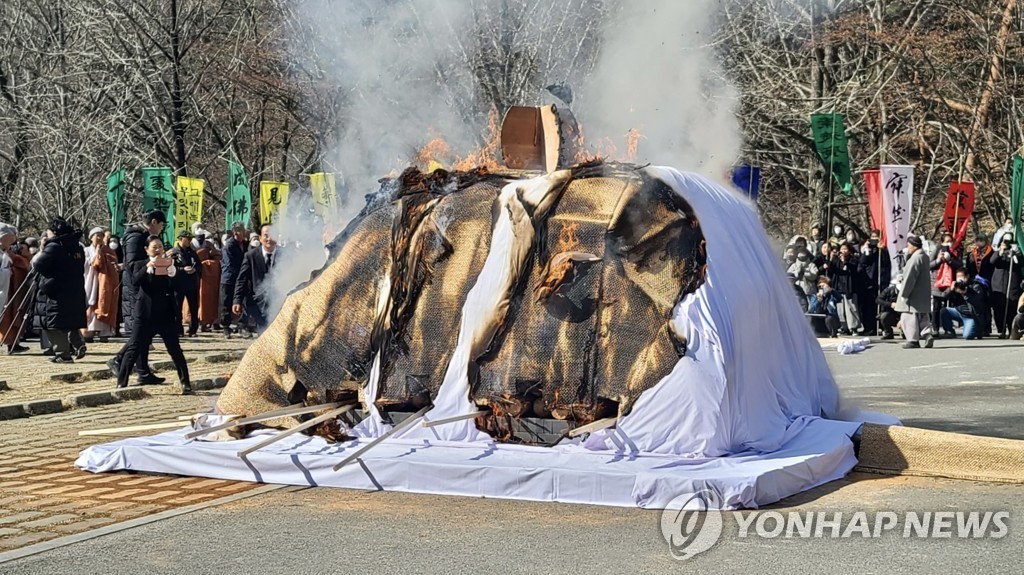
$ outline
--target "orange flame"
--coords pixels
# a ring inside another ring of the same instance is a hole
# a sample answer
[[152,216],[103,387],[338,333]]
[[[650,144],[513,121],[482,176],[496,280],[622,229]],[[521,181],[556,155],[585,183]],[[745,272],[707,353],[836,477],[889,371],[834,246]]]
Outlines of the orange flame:
[[421,169],[425,169],[431,172],[430,166],[432,162],[443,165],[445,160],[450,160],[452,155],[449,145],[440,137],[432,139],[419,150],[414,160],[414,164]]
[[497,111],[493,106],[488,114],[488,129],[486,142],[482,148],[456,161],[453,165],[453,169],[457,171],[467,171],[477,167],[483,167],[490,171],[496,171],[500,166],[498,156],[500,149],[500,119]]
[[639,142],[639,140],[645,137],[635,128],[631,128],[626,134],[627,149],[626,160],[628,162],[632,162],[636,161]]

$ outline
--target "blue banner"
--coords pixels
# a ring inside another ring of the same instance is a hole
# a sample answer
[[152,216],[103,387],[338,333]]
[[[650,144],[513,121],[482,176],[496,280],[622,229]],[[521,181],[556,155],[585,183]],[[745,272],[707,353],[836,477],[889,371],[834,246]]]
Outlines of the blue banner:
[[760,174],[760,168],[745,164],[733,168],[732,177],[733,184],[752,200],[756,203],[759,194]]

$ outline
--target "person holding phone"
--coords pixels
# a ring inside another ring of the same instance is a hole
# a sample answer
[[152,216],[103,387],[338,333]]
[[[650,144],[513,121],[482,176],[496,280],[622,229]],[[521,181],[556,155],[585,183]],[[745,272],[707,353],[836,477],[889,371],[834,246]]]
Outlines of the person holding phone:
[[146,247],[147,259],[128,263],[129,277],[137,291],[132,308],[132,319],[136,327],[125,348],[124,360],[120,363],[117,384],[118,389],[126,387],[130,373],[141,351],[148,349],[156,335],[161,337],[177,371],[184,395],[192,393],[187,363],[179,342],[180,314],[171,280],[179,273],[172,260],[165,255],[162,240],[157,236],[151,236]]
[[[199,257],[192,245],[192,235],[188,230],[184,230],[178,234],[178,243],[168,254],[173,260],[177,271],[173,283],[177,300],[177,311],[184,318],[183,304],[187,301],[189,312],[189,324],[188,337],[195,337],[199,328],[199,293],[200,287],[201,265]],[[179,329],[179,335],[183,330]]]

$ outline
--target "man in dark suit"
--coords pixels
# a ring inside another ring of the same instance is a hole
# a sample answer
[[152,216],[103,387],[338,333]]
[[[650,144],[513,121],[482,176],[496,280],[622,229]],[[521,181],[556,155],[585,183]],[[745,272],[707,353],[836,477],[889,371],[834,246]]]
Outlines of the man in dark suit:
[[227,338],[231,338],[231,328],[233,305],[235,295],[237,278],[241,269],[243,259],[248,247],[248,242],[245,226],[240,222],[236,222],[231,226],[232,237],[229,237],[222,250],[221,283],[222,318],[220,322]]
[[[132,312],[136,297],[136,288],[130,277],[129,267],[132,262],[148,261],[147,250],[148,239],[152,236],[160,236],[166,224],[166,216],[162,210],[152,210],[143,214],[142,222],[129,227],[125,233],[122,244],[124,252],[121,285],[122,310],[124,314],[124,334],[130,337],[134,327]],[[138,366],[127,366],[130,368],[134,367],[140,384],[161,384],[165,379],[155,375],[148,362],[149,348],[140,350],[136,361]],[[119,373],[127,347],[126,343],[117,354],[107,362],[107,366],[115,375]]]
[[126,268],[129,278],[136,290],[136,295],[131,309],[131,313],[136,326],[125,348],[124,357],[119,366],[117,388],[126,388],[129,375],[136,360],[143,351],[148,349],[156,335],[160,336],[177,370],[183,394],[192,394],[187,363],[179,342],[180,312],[175,310],[177,303],[171,281],[178,272],[171,258],[165,257],[162,240],[157,236],[151,236],[146,247],[147,259],[128,264]]
[[272,234],[272,225],[263,225],[259,237],[260,245],[249,250],[244,256],[234,293],[232,311],[236,314],[246,313],[248,330],[259,332],[265,328],[268,322],[267,313],[270,301],[269,284],[265,283],[275,264],[277,243]]

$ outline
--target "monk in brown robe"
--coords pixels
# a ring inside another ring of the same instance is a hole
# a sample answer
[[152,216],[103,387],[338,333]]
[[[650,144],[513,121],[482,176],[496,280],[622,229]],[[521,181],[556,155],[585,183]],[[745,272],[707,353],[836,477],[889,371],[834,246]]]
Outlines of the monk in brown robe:
[[211,326],[219,320],[221,262],[221,253],[211,241],[206,240],[206,233],[198,234],[194,241],[200,246],[195,250],[201,263],[201,272],[199,292],[199,321],[202,332],[210,332]]
[[21,333],[25,315],[22,306],[29,293],[30,286],[25,285],[30,270],[30,254],[16,253],[16,232],[13,227],[0,224],[0,274],[6,276],[6,288],[2,288],[4,293],[0,305],[0,345],[5,346],[8,354],[28,351],[26,347],[19,345],[18,337]]
[[88,303],[87,314],[88,325],[84,332],[87,342],[93,333],[104,340],[113,334],[115,330],[120,296],[120,274],[117,263],[117,255],[103,240],[105,231],[99,227],[90,231],[91,245],[86,248],[86,279],[85,283]]

